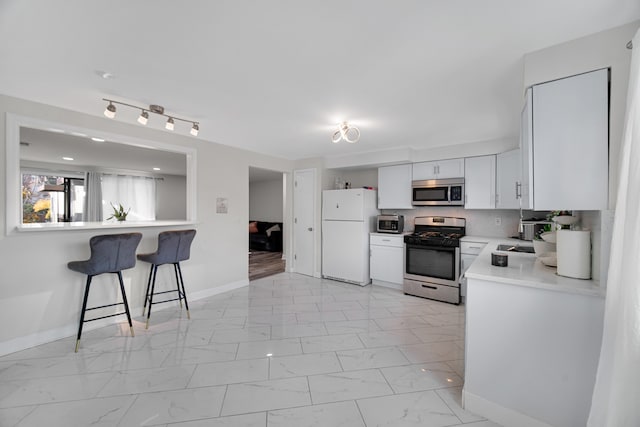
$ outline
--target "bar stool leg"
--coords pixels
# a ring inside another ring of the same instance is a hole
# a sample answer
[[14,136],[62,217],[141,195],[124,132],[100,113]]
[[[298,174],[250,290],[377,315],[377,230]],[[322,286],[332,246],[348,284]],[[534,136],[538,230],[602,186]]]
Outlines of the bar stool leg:
[[152,264],[150,267],[148,282],[146,290],[143,308],[143,312],[142,314],[144,315],[145,310],[147,302],[149,298],[149,292],[151,284],[152,277],[154,265]]
[[153,276],[150,294],[149,295],[149,304],[145,329],[148,329],[150,315],[153,302],[153,298],[155,287],[157,273],[158,265],[152,265],[153,271]]
[[75,350],[76,354],[78,352],[83,326],[85,313],[88,299],[89,290],[92,279],[93,276],[89,275],[87,277],[83,302],[79,325]]
[[120,289],[122,294],[125,310],[130,328],[131,336],[133,337],[135,336],[132,324],[130,313],[123,282],[121,271],[118,271],[117,274],[119,281]]
[[180,283],[182,287],[182,292],[184,299],[187,314],[189,321],[190,319],[190,315],[186,293],[184,285],[183,276],[182,278],[181,268],[179,263],[176,263],[177,270],[179,274],[180,279]]
[[182,302],[183,295],[180,286],[180,282],[179,280],[177,267],[178,263],[174,263],[173,265],[174,267],[174,271],[176,280],[178,295],[179,303],[181,308],[181,310],[183,305]]

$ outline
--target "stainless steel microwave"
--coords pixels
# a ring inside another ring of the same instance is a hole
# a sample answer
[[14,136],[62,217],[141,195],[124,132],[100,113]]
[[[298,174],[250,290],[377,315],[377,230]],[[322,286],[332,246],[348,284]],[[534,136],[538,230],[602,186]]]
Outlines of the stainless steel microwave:
[[404,216],[400,215],[377,215],[377,231],[383,233],[393,233],[398,234],[403,232],[404,224]]
[[464,178],[452,178],[450,179],[420,180],[412,182],[412,204],[418,206],[436,206],[440,205],[447,206],[459,206],[464,205]]

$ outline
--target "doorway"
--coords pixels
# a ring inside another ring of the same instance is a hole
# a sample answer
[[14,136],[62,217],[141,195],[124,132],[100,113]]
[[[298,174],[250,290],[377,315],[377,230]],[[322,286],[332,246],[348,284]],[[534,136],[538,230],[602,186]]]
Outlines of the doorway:
[[286,187],[285,174],[281,172],[253,167],[249,167],[249,227],[248,234],[249,244],[248,265],[250,281],[280,273],[285,271],[285,261],[283,254],[285,225],[284,221],[285,191]]

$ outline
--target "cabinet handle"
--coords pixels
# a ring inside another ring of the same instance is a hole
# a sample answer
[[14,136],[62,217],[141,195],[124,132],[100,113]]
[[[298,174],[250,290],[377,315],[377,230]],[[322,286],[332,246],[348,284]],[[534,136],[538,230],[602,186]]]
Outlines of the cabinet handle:
[[474,246],[469,246],[469,249],[482,249],[482,247]]
[[426,288],[430,289],[437,290],[438,288],[434,286],[424,285],[425,284],[421,285],[423,287],[421,288]]
[[390,242],[392,240],[388,239],[382,239],[382,241],[386,242]]
[[516,181],[515,184],[516,199],[520,199],[522,196],[522,185],[521,183]]

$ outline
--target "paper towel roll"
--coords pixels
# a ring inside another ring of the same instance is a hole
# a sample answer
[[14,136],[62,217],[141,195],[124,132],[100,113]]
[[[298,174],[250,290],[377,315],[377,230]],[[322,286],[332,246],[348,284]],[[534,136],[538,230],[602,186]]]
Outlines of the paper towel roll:
[[568,277],[583,279],[591,279],[591,244],[590,239],[591,235],[591,231],[557,230],[557,274]]

